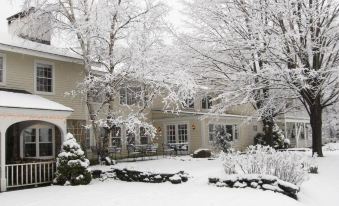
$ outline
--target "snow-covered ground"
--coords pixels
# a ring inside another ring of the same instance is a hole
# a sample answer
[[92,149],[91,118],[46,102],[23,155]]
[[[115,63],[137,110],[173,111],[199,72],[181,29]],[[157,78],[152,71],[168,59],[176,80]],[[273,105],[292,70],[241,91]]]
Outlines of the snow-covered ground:
[[157,184],[147,183],[125,182],[114,180],[107,180],[103,182],[96,180],[92,181],[90,185],[84,186],[53,186],[0,193],[0,206],[58,206],[63,205],[100,206],[143,205],[152,206],[183,205],[187,206],[192,205],[234,205],[241,206],[256,205],[265,206],[280,205],[295,206],[299,205],[330,206],[339,205],[339,151],[334,151],[330,152],[325,152],[325,158],[319,158],[319,174],[315,175],[311,175],[309,180],[303,183],[299,195],[299,202],[284,195],[268,191],[249,189],[220,188],[207,184],[207,178],[211,176],[224,177],[224,173],[220,160],[193,159],[189,157],[168,158],[156,160],[132,162],[133,163],[119,163],[116,167],[124,168],[124,167],[147,171],[176,172],[183,170],[192,176],[187,183],[175,185],[168,182]]

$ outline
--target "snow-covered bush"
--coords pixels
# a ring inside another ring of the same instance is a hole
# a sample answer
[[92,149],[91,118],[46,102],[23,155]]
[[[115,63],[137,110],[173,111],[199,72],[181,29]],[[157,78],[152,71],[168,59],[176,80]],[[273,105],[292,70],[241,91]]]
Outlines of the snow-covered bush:
[[236,153],[223,154],[225,172],[228,174],[250,174],[271,175],[275,176],[280,179],[297,185],[302,183],[307,177],[308,172],[309,168],[306,168],[305,165],[311,165],[309,157],[302,153],[293,152],[289,151],[277,151],[271,147],[267,146],[258,145],[254,146],[249,146],[244,154]]
[[229,152],[232,146],[231,134],[227,133],[226,130],[222,129],[223,130],[217,130],[215,133],[215,140],[214,140],[212,145],[214,150],[217,152],[222,152],[226,153]]
[[57,167],[56,176],[54,180],[54,183],[62,185],[82,185],[89,184],[92,178],[91,174],[88,169],[89,164],[89,160],[85,158],[84,152],[76,141],[72,134],[68,133],[64,142],[63,141],[62,149],[57,158]]

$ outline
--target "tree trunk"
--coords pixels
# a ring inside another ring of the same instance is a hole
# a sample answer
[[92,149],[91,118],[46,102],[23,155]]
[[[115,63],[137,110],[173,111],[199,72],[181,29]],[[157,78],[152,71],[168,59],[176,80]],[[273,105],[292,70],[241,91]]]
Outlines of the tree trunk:
[[267,145],[271,146],[272,148],[273,146],[273,127],[274,123],[272,118],[269,118],[267,117],[262,120],[263,123],[264,139]]
[[317,103],[321,101],[316,101],[316,103],[310,107],[310,120],[312,131],[312,154],[314,155],[316,152],[319,157],[323,157],[322,148],[322,108],[320,104]]

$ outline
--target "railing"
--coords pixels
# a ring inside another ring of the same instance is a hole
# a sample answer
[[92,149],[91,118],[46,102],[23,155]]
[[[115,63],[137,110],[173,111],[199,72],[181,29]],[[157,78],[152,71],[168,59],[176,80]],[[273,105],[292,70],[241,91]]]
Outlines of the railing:
[[22,187],[24,186],[35,185],[50,183],[53,181],[54,176],[56,168],[55,161],[49,161],[47,162],[26,163],[18,164],[10,164],[5,166],[7,183],[7,188]]

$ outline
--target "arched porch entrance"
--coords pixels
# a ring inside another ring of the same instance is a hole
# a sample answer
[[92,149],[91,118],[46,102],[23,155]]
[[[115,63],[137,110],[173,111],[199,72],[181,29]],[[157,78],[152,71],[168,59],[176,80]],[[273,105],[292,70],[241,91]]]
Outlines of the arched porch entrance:
[[[11,101],[7,103],[6,101],[0,102],[0,192],[5,191],[9,188],[20,187],[30,185],[36,185],[51,182],[53,177],[53,172],[55,169],[55,157],[60,150],[60,146],[66,133],[66,118],[72,114],[72,109],[35,95],[26,94],[22,94],[18,103]],[[27,101],[27,105],[22,103]]]

